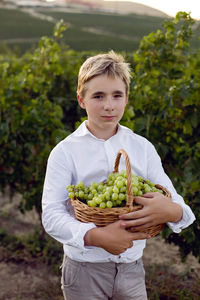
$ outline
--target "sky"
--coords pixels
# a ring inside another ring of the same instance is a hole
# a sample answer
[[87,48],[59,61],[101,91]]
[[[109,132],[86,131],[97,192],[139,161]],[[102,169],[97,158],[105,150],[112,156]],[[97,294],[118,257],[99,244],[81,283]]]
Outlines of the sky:
[[170,16],[175,17],[176,13],[179,11],[186,11],[187,13],[191,12],[191,16],[192,18],[200,20],[200,0],[140,0],[116,0],[119,1],[130,1],[143,4],[160,10],[166,13]]

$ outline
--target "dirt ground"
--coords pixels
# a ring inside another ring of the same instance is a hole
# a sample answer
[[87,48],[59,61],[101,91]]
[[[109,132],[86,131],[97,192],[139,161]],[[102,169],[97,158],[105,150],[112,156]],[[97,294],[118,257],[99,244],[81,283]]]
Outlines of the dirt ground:
[[[63,299],[60,287],[60,277],[51,272],[48,266],[38,261],[36,261],[17,263],[11,261],[7,262],[4,258],[5,255],[0,247],[0,300],[34,300],[38,299],[43,300],[56,300]],[[182,263],[179,256],[178,247],[165,243],[159,235],[147,241],[147,245],[144,254],[144,265],[146,266],[154,264],[165,264],[171,267],[178,273],[183,273],[189,270],[194,270],[198,275],[200,272],[200,265],[195,257],[191,255],[188,256],[186,263]],[[12,202],[10,202],[8,197],[4,197],[0,194],[0,201],[1,205],[0,212],[0,228],[6,228],[10,233],[19,235],[29,233],[33,230],[35,225],[39,223],[37,214],[33,211],[22,215],[17,209],[20,199],[19,195],[16,196]]]

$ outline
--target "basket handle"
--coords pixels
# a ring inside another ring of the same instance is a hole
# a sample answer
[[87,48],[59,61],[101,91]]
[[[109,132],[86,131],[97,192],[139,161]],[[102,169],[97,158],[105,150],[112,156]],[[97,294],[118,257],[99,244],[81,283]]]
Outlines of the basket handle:
[[114,172],[114,173],[118,172],[118,170],[120,159],[122,154],[125,160],[125,162],[127,177],[127,193],[126,206],[129,207],[133,207],[133,203],[134,199],[132,189],[132,170],[130,162],[128,155],[124,149],[120,149],[118,153],[115,161]]

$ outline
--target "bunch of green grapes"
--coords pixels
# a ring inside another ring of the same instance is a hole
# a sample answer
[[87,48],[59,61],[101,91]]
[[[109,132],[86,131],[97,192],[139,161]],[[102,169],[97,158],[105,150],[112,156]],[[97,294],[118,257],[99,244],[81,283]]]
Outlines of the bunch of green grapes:
[[[80,181],[77,185],[67,185],[68,194],[69,198],[77,198],[89,206],[93,207],[108,208],[117,207],[121,207],[126,205],[127,190],[127,178],[126,171],[123,170],[119,173],[113,173],[109,174],[107,180],[104,182],[97,183],[93,182],[88,186],[84,186],[83,182]],[[162,192],[162,190],[157,189],[154,183],[150,182],[147,178],[145,181],[142,177],[132,174],[132,188],[134,196],[141,196],[146,193],[151,192]]]

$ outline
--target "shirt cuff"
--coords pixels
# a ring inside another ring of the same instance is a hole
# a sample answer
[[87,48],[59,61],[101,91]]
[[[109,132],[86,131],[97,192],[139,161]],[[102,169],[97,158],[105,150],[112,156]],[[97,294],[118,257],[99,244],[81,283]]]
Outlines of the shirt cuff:
[[168,222],[167,224],[171,230],[175,233],[179,233],[185,228],[192,224],[195,220],[195,217],[192,213],[191,215],[191,211],[190,207],[189,207],[183,203],[178,203],[182,208],[183,214],[181,220],[175,223],[173,222]]
[[81,225],[80,223],[79,229],[72,239],[66,243],[69,245],[80,249],[86,251],[90,249],[90,247],[85,246],[84,243],[84,237],[87,231],[92,230],[90,229],[96,228],[96,225],[93,223],[82,223]]

